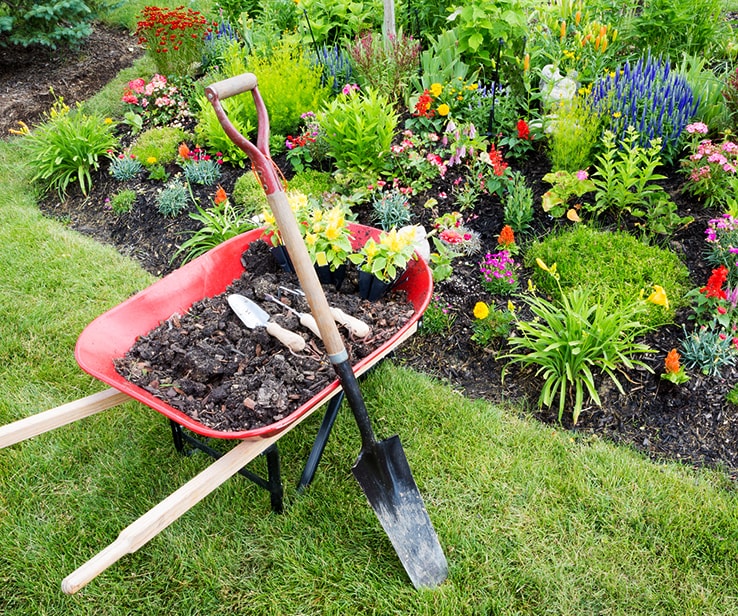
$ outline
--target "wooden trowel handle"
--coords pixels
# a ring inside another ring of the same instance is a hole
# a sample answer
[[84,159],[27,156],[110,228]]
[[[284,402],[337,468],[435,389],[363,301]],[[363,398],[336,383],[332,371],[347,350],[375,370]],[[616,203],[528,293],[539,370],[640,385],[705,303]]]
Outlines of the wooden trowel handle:
[[359,338],[365,338],[370,332],[370,326],[365,322],[346,313],[342,310],[336,307],[331,307],[330,309],[331,313],[335,320],[344,326],[355,336]]
[[268,333],[279,340],[283,344],[288,347],[292,351],[298,353],[304,350],[306,345],[305,339],[297,333],[284,328],[275,322],[270,320],[265,326]]

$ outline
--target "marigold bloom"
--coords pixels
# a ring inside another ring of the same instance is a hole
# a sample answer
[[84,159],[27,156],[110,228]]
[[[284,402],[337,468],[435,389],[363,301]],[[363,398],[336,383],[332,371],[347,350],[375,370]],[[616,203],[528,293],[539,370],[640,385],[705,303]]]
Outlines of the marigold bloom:
[[515,243],[515,238],[513,229],[508,225],[504,225],[498,237],[498,244],[505,247],[509,246]]
[[430,86],[429,90],[432,95],[432,96],[437,97],[442,93],[443,87],[440,83],[434,83]]
[[227,194],[223,187],[219,185],[216,192],[214,199],[215,204],[218,205],[228,200]]
[[475,304],[473,311],[475,318],[481,320],[486,318],[489,314],[489,308],[486,303],[480,301]]
[[440,105],[439,104],[437,111],[439,115],[444,117],[448,115],[450,112],[450,106],[444,103]]
[[681,356],[680,355],[675,348],[668,352],[664,362],[665,372],[672,374],[677,374],[681,369],[680,360]]

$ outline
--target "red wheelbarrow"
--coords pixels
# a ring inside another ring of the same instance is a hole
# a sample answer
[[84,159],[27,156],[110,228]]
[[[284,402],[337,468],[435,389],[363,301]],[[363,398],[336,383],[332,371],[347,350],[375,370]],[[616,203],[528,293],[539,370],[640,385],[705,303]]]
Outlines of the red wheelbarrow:
[[[182,450],[182,428],[208,438],[239,440],[239,444],[224,454],[204,448],[218,459],[210,466],[121,532],[116,540],[64,579],[61,586],[65,593],[74,593],[127,553],[133,553],[234,474],[243,471],[248,462],[274,447],[277,441],[332,398],[300,484],[307,485],[314,472],[339,405],[335,401],[346,395],[362,435],[362,452],[353,470],[416,588],[440,585],[448,573],[445,559],[396,436],[381,442],[375,440],[356,379],[414,333],[432,294],[432,276],[423,259],[412,260],[396,288],[405,290],[414,310],[413,315],[393,337],[355,365],[351,365],[321,287],[268,153],[268,121],[253,75],[247,74],[212,85],[206,91],[230,137],[249,155],[261,179],[282,235],[338,378],[304,404],[276,423],[253,430],[226,432],[211,429],[124,378],[115,370],[114,359],[124,356],[136,340],[173,315],[185,313],[194,302],[220,294],[245,271],[240,257],[250,244],[262,237],[262,230],[256,230],[231,239],[160,280],[94,320],[80,335],[74,353],[81,368],[111,387],[107,390],[0,428],[0,448],[4,447],[134,399],[169,417],[177,448]],[[218,99],[250,90],[257,105],[259,121],[258,147],[250,143],[231,128]],[[281,484],[268,457],[270,478],[266,485],[272,495],[272,507],[279,510],[281,503]],[[356,247],[380,233],[376,229],[353,224],[352,230]]]

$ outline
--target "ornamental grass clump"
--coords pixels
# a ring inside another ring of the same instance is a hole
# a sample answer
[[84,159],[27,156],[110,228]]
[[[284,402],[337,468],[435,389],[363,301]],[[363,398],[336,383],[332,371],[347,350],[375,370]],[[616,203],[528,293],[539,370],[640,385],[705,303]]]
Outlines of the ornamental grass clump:
[[587,394],[598,407],[601,403],[595,384],[595,374],[607,375],[622,394],[624,390],[615,373],[623,367],[629,368],[640,367],[650,372],[652,368],[636,357],[653,352],[648,346],[635,340],[650,329],[638,320],[644,314],[646,303],[637,296],[619,305],[597,301],[586,288],[563,289],[560,285],[556,264],[548,266],[539,258],[537,264],[558,285],[558,301],[551,301],[535,294],[522,298],[534,316],[532,321],[516,320],[517,334],[508,340],[512,351],[504,357],[525,366],[537,366],[537,373],[544,381],[538,404],[550,407],[558,395],[559,402],[558,417],[560,422],[567,405],[571,408],[573,423],[577,422]]
[[684,76],[671,69],[668,59],[654,58],[649,53],[638,60],[633,67],[628,61],[594,84],[591,93],[592,106],[598,110],[603,121],[603,128],[611,130],[619,141],[625,138],[628,127],[632,126],[638,131],[640,147],[647,148],[654,139],[660,138],[662,151],[665,162],[673,162],[679,152],[679,139],[684,129],[693,117],[699,104]]
[[58,97],[43,123],[38,126],[24,138],[22,146],[26,153],[28,161],[34,173],[32,181],[40,183],[43,191],[56,190],[60,198],[66,195],[69,185],[76,182],[83,194],[87,195],[92,185],[92,172],[98,170],[102,159],[113,159],[112,153],[117,145],[117,139],[113,132],[114,125],[95,115],[87,115],[78,107],[72,112],[62,99]]

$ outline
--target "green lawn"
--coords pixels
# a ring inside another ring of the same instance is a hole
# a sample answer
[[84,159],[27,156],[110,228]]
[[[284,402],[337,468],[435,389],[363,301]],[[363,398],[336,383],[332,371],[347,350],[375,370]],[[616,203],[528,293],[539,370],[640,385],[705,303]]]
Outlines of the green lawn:
[[[174,451],[166,418],[139,404],[127,404],[0,451],[0,613],[7,614],[402,614],[738,614],[738,508],[732,484],[722,475],[649,462],[631,451],[515,418],[518,413],[464,398],[428,378],[386,363],[362,384],[367,404],[382,438],[398,432],[451,567],[448,581],[436,591],[415,591],[350,470],[359,450],[359,436],[348,409],[343,408],[314,484],[300,496],[294,488],[320,419],[313,417],[280,440],[286,495],[285,514],[271,514],[267,494],[237,475],[137,552],[123,558],[73,597],[61,593],[60,580],[115,539],[120,531],[210,463],[202,453],[186,459]],[[3,197],[0,231],[0,389],[0,425],[104,389],[77,367],[72,353],[77,335],[90,320],[151,282],[151,277],[110,247],[100,245],[39,214],[16,141],[0,143],[0,193]],[[251,465],[263,472],[263,459]]]

